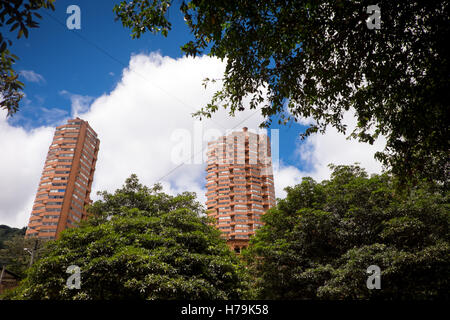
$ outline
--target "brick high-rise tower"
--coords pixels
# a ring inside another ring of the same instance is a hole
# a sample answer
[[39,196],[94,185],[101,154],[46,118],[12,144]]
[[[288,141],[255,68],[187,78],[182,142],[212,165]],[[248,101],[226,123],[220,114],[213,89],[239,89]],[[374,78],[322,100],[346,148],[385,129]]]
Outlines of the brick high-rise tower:
[[85,205],[91,203],[90,194],[99,147],[99,138],[86,121],[77,118],[69,120],[67,124],[57,127],[46,160],[26,233],[26,237],[36,237],[44,239],[56,239],[64,229],[76,226],[78,222],[86,216]]
[[235,132],[208,143],[207,186],[207,203],[208,215],[216,220],[216,225],[221,231],[229,246],[238,253],[242,247],[247,247],[250,236],[254,234],[256,229],[262,226],[261,217],[267,210],[275,205],[275,197],[270,145],[268,136],[249,132],[245,127],[242,132]]

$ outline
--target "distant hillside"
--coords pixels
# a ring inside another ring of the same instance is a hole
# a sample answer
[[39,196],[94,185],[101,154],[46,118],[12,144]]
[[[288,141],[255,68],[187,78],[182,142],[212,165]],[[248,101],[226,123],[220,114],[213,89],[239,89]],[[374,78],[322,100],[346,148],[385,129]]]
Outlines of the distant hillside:
[[10,227],[6,225],[0,225],[0,249],[4,249],[3,244],[5,240],[9,240],[10,239],[16,235],[25,235],[26,227],[22,228],[21,229],[17,228]]

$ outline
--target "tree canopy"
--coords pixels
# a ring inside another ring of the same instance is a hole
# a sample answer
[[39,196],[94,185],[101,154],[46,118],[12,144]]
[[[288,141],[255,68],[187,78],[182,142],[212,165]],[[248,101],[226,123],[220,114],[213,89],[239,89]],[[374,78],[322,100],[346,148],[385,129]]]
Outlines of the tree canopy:
[[[41,19],[41,15],[37,11],[42,8],[50,9],[54,10],[54,0],[0,0],[0,28],[6,27],[10,27],[9,33],[17,32],[17,40],[23,36],[27,39],[30,28],[37,28],[39,25],[35,18]],[[14,114],[19,108],[19,103],[23,95],[24,84],[18,80],[19,74],[14,70],[13,66],[18,59],[16,55],[12,54],[8,47],[12,46],[12,40],[7,37],[4,33],[0,32],[0,108],[8,110],[8,116]]]
[[[201,215],[203,211],[202,207],[195,199],[195,194],[186,192],[175,196],[166,195],[157,184],[152,189],[141,185],[136,176],[132,175],[121,189],[116,190],[114,194],[102,193],[102,200],[96,201],[90,209],[92,217],[78,227],[65,230],[59,240],[48,242],[45,253],[30,270],[27,277],[10,297],[18,299],[189,299],[242,299],[248,290],[245,274],[238,259],[228,248],[224,240],[220,238],[218,230],[211,226],[207,217]],[[66,273],[67,268],[72,265],[79,266],[81,273],[80,289],[70,289],[65,285],[70,274]]]
[[20,229],[18,228],[10,227],[6,225],[0,225],[0,249],[4,249],[4,242],[9,240],[15,236],[18,235],[24,235],[26,230],[26,228],[25,227]]
[[34,256],[33,261],[37,261],[45,247],[45,240],[34,238],[25,238],[24,232],[22,233],[18,233],[4,241],[3,246],[0,250],[0,266],[5,266],[10,271],[22,278],[26,276],[27,271],[30,266],[31,255],[31,251],[34,250]]
[[[401,1],[381,0],[377,2],[381,12],[381,29],[368,28],[366,21],[372,15],[366,11],[373,1],[364,0],[354,1],[264,0],[260,1],[232,0],[213,1],[203,0],[182,1],[180,8],[194,38],[181,47],[187,55],[194,56],[205,53],[226,60],[226,67],[221,90],[216,93],[211,102],[195,114],[200,117],[209,117],[222,106],[228,108],[232,115],[244,110],[244,97],[251,97],[250,108],[260,108],[261,114],[268,120],[261,124],[267,126],[277,117],[281,123],[306,118],[314,120],[303,136],[323,131],[331,125],[344,133],[343,114],[349,110],[354,110],[357,120],[357,126],[350,136],[372,144],[380,134],[387,138],[385,150],[376,154],[377,158],[404,180],[428,179],[448,183],[449,121],[449,47],[446,42],[450,29],[449,1]],[[168,13],[172,0],[138,1],[123,1],[114,7],[114,11],[125,27],[131,28],[133,37],[139,37],[147,31],[167,35],[171,28]]]
[[[422,184],[409,191],[400,192],[394,188],[395,179],[386,174],[368,177],[365,171],[357,166],[336,166],[330,180],[319,183],[310,178],[304,178],[301,184],[286,188],[287,196],[263,216],[264,225],[251,240],[248,250],[243,253],[256,282],[259,298],[268,299],[448,299],[450,290],[450,222],[448,193],[427,184]],[[381,289],[368,290],[366,283],[369,275],[366,268],[376,264],[381,270]]]

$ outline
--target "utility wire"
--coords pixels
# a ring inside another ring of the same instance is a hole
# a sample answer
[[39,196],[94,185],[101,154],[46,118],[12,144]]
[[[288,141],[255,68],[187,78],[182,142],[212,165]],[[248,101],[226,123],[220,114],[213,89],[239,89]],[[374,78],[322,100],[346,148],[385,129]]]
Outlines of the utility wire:
[[[160,182],[160,181],[168,176],[179,168],[186,164],[186,162],[184,162],[180,164],[158,179],[155,183]],[[236,128],[245,121],[252,117],[253,116],[257,113],[258,113],[258,110],[255,111],[255,112],[250,115],[246,118],[241,121],[233,127],[230,129],[232,130]],[[206,145],[203,149],[196,153],[191,156],[190,161],[192,161],[198,154],[202,153],[206,150],[208,145],[206,143]]]
[[[68,29],[69,33],[70,32],[90,45],[120,65],[126,69],[129,65],[123,62],[112,55],[106,50],[101,47],[80,33],[75,30]],[[188,108],[192,111],[197,111],[197,109],[189,105],[179,98],[161,87],[152,82],[152,81],[140,73],[135,70],[130,70],[142,78],[153,86],[169,96],[174,99],[181,103],[184,107]],[[60,20],[47,12],[43,12],[58,24],[65,29],[68,27]],[[214,123],[225,129],[221,124],[216,122],[215,120],[211,119]]]

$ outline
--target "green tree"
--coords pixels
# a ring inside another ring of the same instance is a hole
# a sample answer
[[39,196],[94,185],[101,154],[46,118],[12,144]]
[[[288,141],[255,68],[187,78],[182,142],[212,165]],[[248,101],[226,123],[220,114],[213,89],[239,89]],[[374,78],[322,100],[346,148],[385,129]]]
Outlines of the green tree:
[[[32,268],[27,277],[10,298],[23,299],[241,299],[248,289],[245,275],[238,259],[228,248],[224,240],[220,238],[219,231],[209,224],[209,219],[203,215],[203,208],[195,199],[195,194],[187,192],[174,196],[163,193],[159,184],[150,189],[141,185],[136,176],[132,175],[121,189],[112,194],[101,192],[103,200],[96,201],[91,208],[92,219],[82,223],[80,227],[64,231],[60,239],[48,243],[47,252]],[[69,275],[66,271],[70,265],[78,265],[81,271],[81,289],[67,289],[66,282]]]
[[[316,1],[304,0],[287,1],[269,0],[256,1],[238,0],[192,0],[183,1],[180,8],[195,39],[181,46],[186,55],[194,56],[205,53],[226,60],[226,67],[221,90],[214,95],[211,102],[196,114],[200,117],[209,117],[223,105],[232,115],[245,109],[243,99],[250,96],[250,108],[255,109],[262,103],[261,114],[268,120],[262,124],[268,126],[277,116],[280,123],[310,117],[315,121],[306,131],[304,137],[316,132],[323,132],[329,124],[344,132],[346,128],[342,122],[343,113],[352,108],[356,112],[357,126],[350,136],[372,144],[380,134],[388,137],[385,150],[376,154],[377,158],[405,180],[424,177],[432,180],[448,182],[449,122],[449,47],[445,39],[450,32],[450,1],[379,0],[377,4],[381,10],[381,29],[369,29],[366,22],[370,15],[366,9],[375,2],[367,0]],[[166,35],[172,26],[167,17],[172,0],[138,1],[123,1],[114,7],[114,11],[125,27],[131,28],[133,37],[139,37],[147,31]]]
[[[23,36],[28,37],[29,29],[38,27],[39,25],[35,18],[41,19],[40,14],[36,12],[42,8],[54,10],[54,0],[0,0],[0,28],[10,27],[9,32],[17,31],[17,40]],[[8,110],[8,116],[14,114],[19,108],[19,103],[23,95],[22,91],[25,85],[18,80],[18,75],[13,67],[14,63],[18,60],[17,56],[11,53],[7,46],[12,46],[12,40],[7,38],[4,32],[0,32],[0,108]]]
[[26,229],[25,227],[20,229],[7,226],[8,225],[0,225],[0,249],[4,249],[4,242],[11,239],[12,238],[17,235],[21,235],[24,236],[25,234]]
[[[251,240],[249,248],[243,254],[249,265],[250,270],[255,276],[260,298],[281,299],[448,299],[450,290],[450,255],[449,230],[450,222],[448,193],[427,184],[421,184],[410,190],[401,192],[395,189],[395,179],[387,174],[367,176],[366,172],[358,166],[333,166],[332,178],[319,183],[310,178],[304,178],[301,184],[286,188],[287,196],[278,202],[277,206],[263,216],[264,225]],[[367,268],[372,265],[381,267],[381,289],[367,289],[366,282],[369,276]]]
[[4,241],[2,250],[0,248],[0,266],[5,266],[9,271],[13,272],[22,278],[26,276],[26,272],[30,266],[31,254],[30,255],[31,250],[34,250],[34,254],[33,263],[37,261],[41,255],[44,248],[45,240],[33,238],[25,238],[23,234],[17,234],[12,237]]

